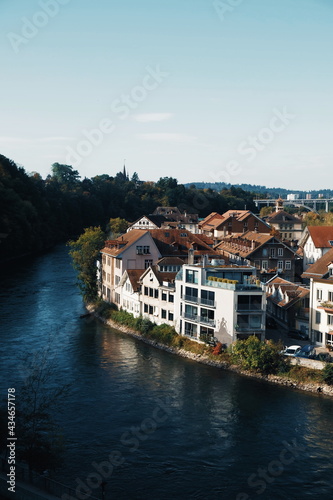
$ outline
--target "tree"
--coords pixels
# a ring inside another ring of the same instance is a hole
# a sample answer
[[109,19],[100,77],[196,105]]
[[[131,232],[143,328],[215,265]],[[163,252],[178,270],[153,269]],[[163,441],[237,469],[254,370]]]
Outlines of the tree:
[[20,395],[17,416],[17,424],[20,434],[17,444],[19,459],[27,463],[30,471],[34,470],[40,473],[46,469],[53,470],[60,466],[62,462],[64,447],[60,429],[54,420],[54,414],[61,411],[64,397],[68,394],[69,386],[55,383],[56,370],[50,356],[50,348],[38,350],[34,353],[28,353],[22,360],[18,367],[24,378],[23,384],[18,390]]
[[232,346],[232,350],[231,354],[233,362],[240,365],[247,370],[259,372],[265,374],[273,374],[283,369],[286,362],[285,358],[281,354],[282,345],[276,344],[272,341],[261,342],[256,336],[252,335],[245,340],[237,340]]
[[70,254],[72,258],[74,267],[78,272],[79,287],[85,301],[96,300],[98,290],[96,274],[96,262],[99,256],[100,252],[104,245],[105,235],[100,227],[91,227],[85,229],[83,234],[75,241],[71,241],[67,244],[70,246]]
[[61,164],[57,163],[52,164],[52,168],[51,169],[53,174],[53,178],[66,188],[71,189],[77,185],[80,178],[79,172],[77,170],[73,170],[72,166]]
[[122,218],[118,217],[116,218],[111,218],[108,224],[108,225],[107,229],[111,232],[111,237],[113,238],[117,237],[122,234],[125,233],[129,225],[128,221]]

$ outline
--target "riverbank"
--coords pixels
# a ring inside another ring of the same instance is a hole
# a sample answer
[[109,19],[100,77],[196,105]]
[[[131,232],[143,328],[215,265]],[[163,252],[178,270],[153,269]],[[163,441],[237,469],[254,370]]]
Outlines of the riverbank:
[[171,347],[151,339],[147,338],[142,334],[134,329],[116,322],[112,319],[108,319],[101,315],[94,305],[87,303],[86,307],[89,313],[112,328],[127,334],[151,346],[165,351],[209,366],[234,372],[241,375],[252,378],[265,381],[269,383],[276,384],[300,390],[333,397],[333,387],[322,382],[302,382],[280,375],[265,375],[258,373],[245,370],[238,366],[222,360],[214,360],[210,357],[204,354],[199,354],[180,348]]

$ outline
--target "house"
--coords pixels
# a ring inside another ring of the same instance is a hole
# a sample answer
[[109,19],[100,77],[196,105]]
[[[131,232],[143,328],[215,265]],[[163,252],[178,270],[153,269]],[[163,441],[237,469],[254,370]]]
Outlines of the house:
[[204,259],[202,263],[192,263],[184,265],[176,277],[175,312],[175,328],[178,333],[189,337],[197,341],[209,342],[216,341],[229,345],[237,339],[245,339],[254,334],[263,340],[265,336],[265,293],[256,277],[256,269],[250,266],[224,265],[214,265]]
[[199,223],[199,229],[205,234],[216,240],[222,239],[228,235],[244,233],[248,231],[252,231],[262,233],[270,233],[271,229],[269,225],[249,210],[230,210],[221,215],[214,212],[203,221]]
[[154,265],[149,268],[140,276],[142,311],[142,315],[157,324],[165,324],[174,325],[175,293],[175,278],[177,273],[181,268],[183,264],[182,260],[178,258],[162,258]]
[[124,272],[119,284],[118,291],[120,297],[119,304],[122,309],[132,314],[136,318],[142,315],[141,298],[141,289],[140,280],[142,273],[142,269],[129,269]]
[[302,248],[303,256],[303,270],[305,271],[310,265],[314,263],[333,247],[333,226],[307,226],[304,230],[301,238],[298,245]]
[[126,232],[128,232],[134,229],[156,229],[160,228],[181,229],[185,229],[193,233],[198,233],[198,214],[188,214],[187,212],[183,213],[176,207],[157,207],[153,213],[147,216],[145,215],[141,217],[130,225]]
[[306,334],[309,334],[309,306],[310,292],[309,288],[287,281],[277,276],[266,283],[267,309],[267,315],[275,319],[276,322],[285,329],[296,329]]
[[272,227],[279,232],[281,240],[285,242],[294,242],[295,246],[298,241],[299,241],[303,231],[303,224],[301,219],[287,212],[283,208],[283,200],[279,198],[276,204],[275,212],[265,217],[265,221]]
[[149,231],[133,230],[114,240],[107,240],[104,247],[101,251],[102,258],[101,263],[101,277],[100,292],[103,299],[110,302],[120,305],[120,282],[125,271],[128,270],[143,270],[147,268],[162,257]]
[[261,282],[266,282],[277,274],[289,281],[295,281],[295,277],[301,273],[301,259],[296,253],[296,251],[273,235],[249,231],[245,233],[237,236],[230,236],[225,238],[213,248],[226,258],[229,258],[231,262],[239,264],[246,264],[254,266],[258,271]]
[[333,346],[333,247],[318,260],[313,264],[302,274],[302,278],[310,281],[310,337],[312,341],[318,345],[324,346],[326,345]]
[[193,250],[194,253],[195,261],[201,261],[202,256],[205,255],[211,258],[219,258],[219,254],[213,248],[213,240],[205,235],[198,234],[194,234],[187,230],[175,229],[157,229],[149,231],[161,255],[165,257],[179,257],[186,261],[187,261],[189,250]]

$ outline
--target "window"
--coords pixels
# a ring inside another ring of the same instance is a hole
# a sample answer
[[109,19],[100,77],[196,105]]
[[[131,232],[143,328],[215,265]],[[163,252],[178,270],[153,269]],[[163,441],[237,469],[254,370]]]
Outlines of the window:
[[136,246],[136,252],[138,255],[149,254],[150,254],[150,246]]
[[164,292],[162,292],[162,301],[167,301],[167,294]]
[[169,232],[165,232],[165,237],[169,237],[170,235],[170,233]]
[[198,308],[197,307],[186,304],[185,307],[185,318],[195,321],[197,320],[198,310]]
[[283,250],[285,250],[281,247],[282,248],[278,248],[278,256],[281,257],[283,256]]
[[173,321],[174,317],[173,313],[171,312],[169,312],[168,317],[169,321]]
[[210,306],[214,306],[215,304],[215,292],[211,291],[202,290],[201,295],[201,303],[204,305]]
[[276,256],[276,249],[274,248],[270,248],[270,256],[271,258],[275,258]]
[[116,275],[115,278],[115,285],[118,285],[120,281],[120,277]]
[[148,296],[149,295],[149,291],[148,287],[145,286],[144,289],[144,295]]
[[198,290],[194,288],[189,287],[185,287],[185,300],[193,302],[198,303]]
[[157,299],[158,299],[159,294],[158,289],[155,289],[154,292],[154,298]]
[[283,269],[283,261],[279,260],[277,264],[277,269],[278,271],[282,271]]
[[262,256],[267,257],[268,255],[268,249],[267,248],[263,248],[262,252]]
[[315,323],[318,324],[320,324],[321,320],[321,315],[320,311],[316,311],[315,319]]
[[333,315],[329,314],[327,316],[327,325],[333,325]]
[[333,302],[333,292],[331,291],[329,291],[328,294],[328,301]]
[[268,268],[268,261],[262,261],[262,268],[263,270],[267,270]]
[[167,317],[167,311],[163,309],[161,311],[161,315],[162,319],[166,319]]
[[321,289],[317,289],[317,291],[316,296],[317,300],[322,300],[322,291]]
[[187,237],[187,233],[180,233],[180,237]]
[[189,283],[198,284],[198,271],[194,270],[187,269],[186,272],[186,282]]
[[186,322],[185,323],[185,335],[187,335],[193,337],[197,337],[197,326],[198,325]]
[[329,245],[332,246],[333,246],[333,240],[329,240]]
[[121,265],[121,263],[120,259],[116,259],[116,268],[119,269],[120,269]]
[[148,269],[151,265],[152,267],[153,261],[152,259],[145,259],[145,264],[144,262],[145,269]]
[[291,261],[285,261],[285,270],[291,270]]
[[147,313],[148,313],[148,304],[144,304],[144,312]]
[[120,295],[119,293],[115,293],[115,302],[118,304],[120,304]]
[[149,305],[149,314],[152,315],[153,315],[154,311],[154,310],[153,306]]
[[154,297],[154,289],[150,287],[149,290],[149,295],[150,297]]
[[169,302],[173,303],[174,301],[174,295],[170,293],[169,296]]

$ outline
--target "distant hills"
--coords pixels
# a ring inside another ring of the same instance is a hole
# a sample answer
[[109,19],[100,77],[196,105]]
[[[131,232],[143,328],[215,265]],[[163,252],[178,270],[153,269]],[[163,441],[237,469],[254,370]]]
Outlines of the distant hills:
[[219,192],[224,189],[229,189],[233,186],[241,189],[255,194],[259,194],[263,197],[278,198],[280,195],[282,198],[286,198],[288,194],[298,194],[300,199],[305,199],[307,194],[310,194],[312,198],[316,198],[320,195],[325,198],[333,198],[333,190],[329,189],[313,190],[308,191],[287,189],[281,187],[277,187],[269,188],[263,185],[241,184],[220,183],[198,182],[188,183],[183,185],[186,187],[194,186],[198,189],[210,189]]

